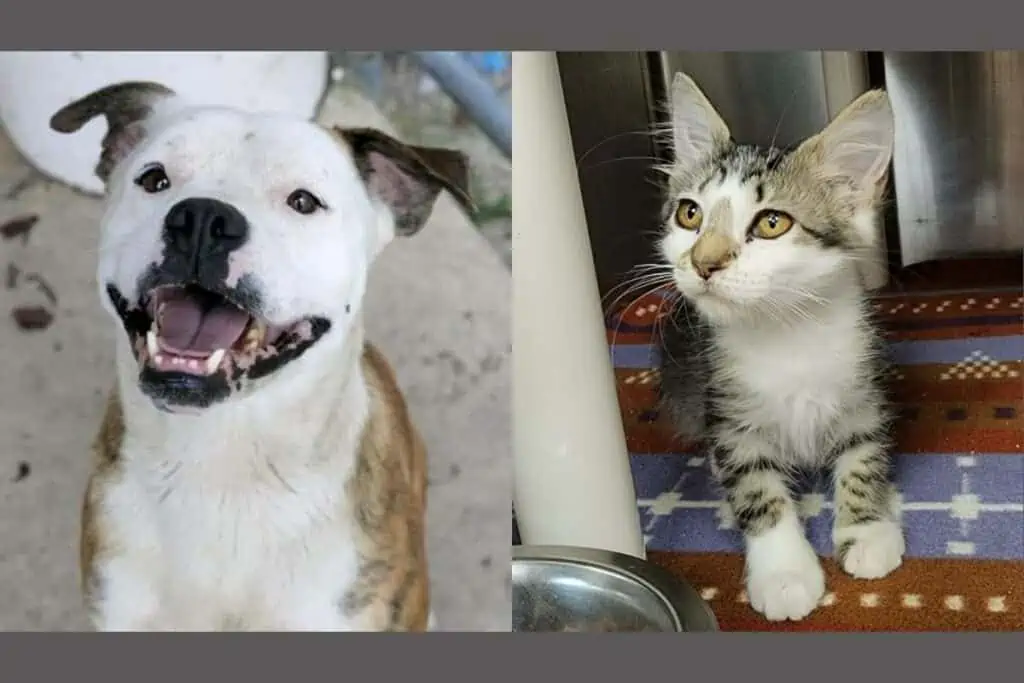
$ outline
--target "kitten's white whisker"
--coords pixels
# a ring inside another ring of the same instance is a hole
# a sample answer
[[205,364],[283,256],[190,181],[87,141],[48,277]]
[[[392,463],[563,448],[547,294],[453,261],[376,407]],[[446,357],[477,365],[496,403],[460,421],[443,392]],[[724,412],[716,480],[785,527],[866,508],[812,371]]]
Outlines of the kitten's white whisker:
[[591,154],[604,145],[612,141],[631,135],[642,135],[647,136],[652,134],[652,131],[648,128],[635,130],[624,131],[606,137],[596,143],[586,150],[576,161],[578,166],[582,164]]

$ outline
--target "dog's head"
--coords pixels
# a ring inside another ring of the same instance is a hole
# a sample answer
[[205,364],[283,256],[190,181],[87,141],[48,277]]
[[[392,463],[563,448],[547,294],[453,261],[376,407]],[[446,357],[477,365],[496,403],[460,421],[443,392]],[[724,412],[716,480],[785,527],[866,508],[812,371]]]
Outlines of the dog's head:
[[296,364],[315,345],[341,344],[362,302],[369,266],[380,249],[395,235],[412,235],[424,225],[442,188],[468,206],[466,158],[456,151],[409,146],[373,129],[328,129],[298,118],[190,105],[169,89],[153,83],[121,83],[97,91],[60,109],[50,120],[53,130],[72,134],[96,116],[104,116],[108,126],[96,171],[107,187],[107,205],[102,226],[98,280],[105,306],[119,320],[138,366],[140,389],[164,410],[195,409],[253,392]]

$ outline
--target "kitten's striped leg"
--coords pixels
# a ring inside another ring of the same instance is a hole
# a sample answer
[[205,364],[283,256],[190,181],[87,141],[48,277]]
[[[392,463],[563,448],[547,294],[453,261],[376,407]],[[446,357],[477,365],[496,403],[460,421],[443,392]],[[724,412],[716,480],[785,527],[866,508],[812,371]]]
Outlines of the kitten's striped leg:
[[719,480],[724,488],[738,528],[743,532],[746,544],[746,587],[751,606],[770,620],[798,620],[808,615],[817,605],[824,592],[825,580],[818,558],[806,538],[784,475],[772,461],[741,448],[715,458]]
[[850,440],[840,448],[835,461],[835,518],[833,536],[836,558],[845,571],[856,578],[872,579],[886,576],[901,564],[905,548],[895,490],[891,482],[891,462],[886,443],[869,435]]

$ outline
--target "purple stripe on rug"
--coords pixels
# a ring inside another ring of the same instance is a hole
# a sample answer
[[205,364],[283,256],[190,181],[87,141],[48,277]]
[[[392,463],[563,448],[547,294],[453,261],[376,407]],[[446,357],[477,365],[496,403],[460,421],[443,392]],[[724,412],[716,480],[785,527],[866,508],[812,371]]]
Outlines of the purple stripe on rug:
[[[902,497],[909,556],[923,557],[973,556],[1000,559],[1024,559],[1024,489],[1024,457],[1005,455],[898,455],[895,460]],[[633,455],[631,463],[645,533],[652,537],[650,547],[656,549],[702,551],[738,551],[741,545],[733,530],[718,528],[719,494],[702,457],[681,455]],[[808,532],[819,553],[830,554],[831,492],[823,477],[799,487],[804,511],[809,515]]]
[[894,291],[877,292],[872,294],[872,299],[881,300],[915,298],[926,299],[945,298],[951,295],[957,297],[975,294],[986,296],[1009,295],[1010,299],[1020,295],[1021,289],[1019,285],[1012,286],[1006,286],[942,289],[930,289],[918,292]]
[[[894,459],[896,479],[905,503],[933,502],[951,502],[956,495],[974,495],[984,503],[1024,504],[1024,456],[1011,454],[895,454]],[[633,454],[630,460],[638,499],[650,499],[666,491],[677,491],[687,501],[718,500],[719,494],[704,457],[692,455],[660,454]],[[825,492],[830,483],[823,477],[799,486],[797,490]]]
[[1020,361],[1024,352],[1024,335],[1017,334],[997,337],[979,337],[963,339],[939,340],[917,340],[894,342],[889,345],[892,355],[893,362],[903,365],[924,364],[954,364],[965,360],[977,351],[995,361]]
[[[907,546],[906,556],[924,558],[954,557],[1024,561],[1024,536],[1020,533],[1024,522],[1024,514],[1011,512],[988,514],[970,522],[965,533],[960,522],[944,511],[914,510],[905,512],[902,523]],[[677,510],[667,515],[656,516],[641,507],[640,516],[650,549],[680,552],[742,552],[743,545],[737,530],[720,528],[717,510],[708,508]],[[833,552],[831,540],[832,510],[824,509],[817,515],[806,520],[807,537],[818,554],[828,556]]]
[[611,349],[613,367],[623,369],[649,369],[658,365],[660,357],[658,349],[649,344],[616,344]]
[[[976,352],[992,360],[1003,362],[1021,360],[1024,355],[1024,335],[1005,336],[947,340],[914,340],[895,342],[889,345],[894,363],[902,365],[929,364],[953,364],[963,361]],[[658,349],[649,344],[619,344],[610,349],[614,368],[627,369],[647,369],[657,365],[659,357]]]
[[[1019,328],[1024,321],[1024,314],[1013,314],[1002,316],[988,316],[969,318],[947,318],[931,320],[912,320],[886,321],[885,328],[892,330],[916,330],[949,328],[967,326],[984,326],[988,327],[1001,326],[1015,326]],[[1015,330],[1006,330],[1011,333]]]

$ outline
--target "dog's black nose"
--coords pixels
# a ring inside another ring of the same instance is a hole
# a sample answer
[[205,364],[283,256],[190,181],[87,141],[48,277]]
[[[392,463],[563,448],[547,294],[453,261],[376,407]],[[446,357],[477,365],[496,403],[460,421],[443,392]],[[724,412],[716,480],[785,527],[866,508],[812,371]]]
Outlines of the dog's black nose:
[[213,255],[222,255],[241,247],[248,237],[249,226],[245,217],[231,205],[212,198],[188,198],[174,205],[167,213],[164,226],[165,240],[169,246],[179,253],[186,256],[194,263]]

